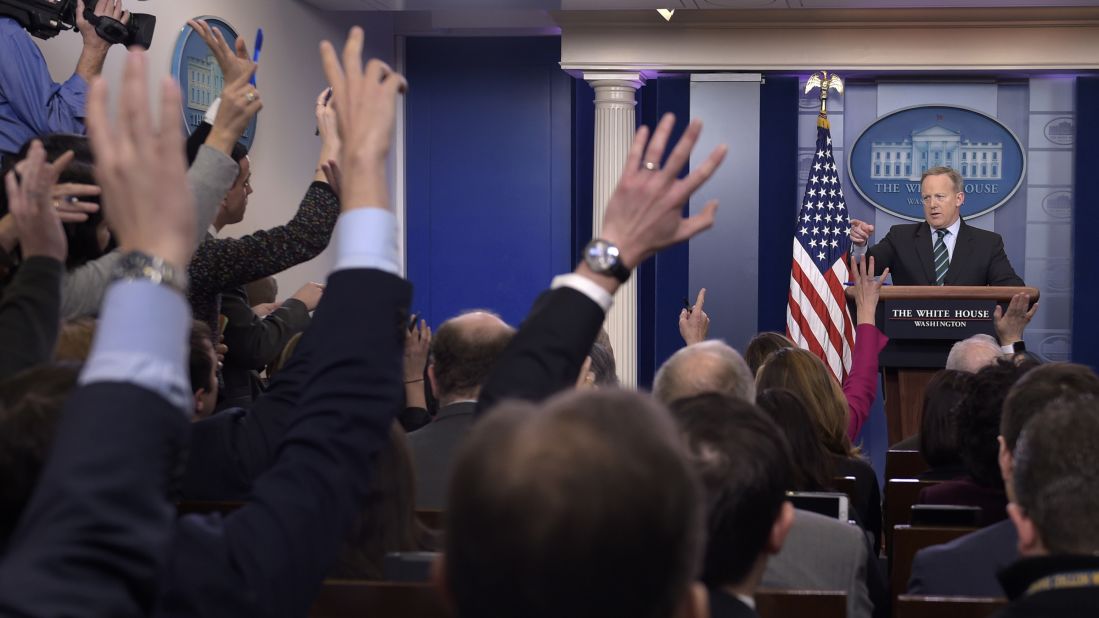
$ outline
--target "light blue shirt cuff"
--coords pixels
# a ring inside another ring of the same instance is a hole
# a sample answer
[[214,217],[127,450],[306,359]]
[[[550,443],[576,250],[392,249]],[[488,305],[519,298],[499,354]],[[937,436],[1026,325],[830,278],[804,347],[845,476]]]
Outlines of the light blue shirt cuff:
[[191,323],[190,308],[183,296],[168,287],[147,281],[117,281],[109,286],[105,295],[93,347],[80,377],[80,383],[85,385],[100,382],[127,382],[157,393],[189,415],[193,412],[194,404],[187,364]]
[[399,255],[397,241],[397,223],[395,215],[388,210],[377,208],[361,208],[342,213],[337,221],[334,232],[336,255],[334,271],[346,269],[367,268],[382,270],[400,276]]

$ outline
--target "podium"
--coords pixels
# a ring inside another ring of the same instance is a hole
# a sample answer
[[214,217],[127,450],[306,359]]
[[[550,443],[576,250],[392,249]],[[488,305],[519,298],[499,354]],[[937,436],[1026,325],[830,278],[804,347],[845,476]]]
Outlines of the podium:
[[[1039,299],[1039,290],[1031,287],[950,286],[882,286],[876,319],[877,326],[890,340],[879,356],[879,365],[884,380],[884,393],[889,445],[919,432],[924,390],[935,373],[944,367],[950,349],[955,342],[981,332],[996,337],[992,316],[996,305],[1006,305],[1014,295],[1021,292],[1029,294],[1031,305]],[[851,315],[855,315],[854,290],[849,288],[846,292]]]

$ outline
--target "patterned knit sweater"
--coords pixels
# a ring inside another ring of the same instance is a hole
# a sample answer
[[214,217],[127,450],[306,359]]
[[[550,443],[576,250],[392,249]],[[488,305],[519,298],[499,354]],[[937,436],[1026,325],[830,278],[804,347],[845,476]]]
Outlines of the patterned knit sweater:
[[339,199],[327,183],[316,181],[311,184],[294,217],[284,225],[250,234],[239,238],[208,238],[200,245],[189,266],[189,297],[195,319],[207,323],[216,334],[221,292],[282,271],[316,257],[327,246],[340,211]]

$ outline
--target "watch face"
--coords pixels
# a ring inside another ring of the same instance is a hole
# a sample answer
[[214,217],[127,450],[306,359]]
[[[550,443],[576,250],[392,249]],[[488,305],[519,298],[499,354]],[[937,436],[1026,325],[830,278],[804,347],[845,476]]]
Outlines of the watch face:
[[585,259],[589,267],[597,273],[607,273],[618,263],[619,259],[618,248],[605,241],[597,240],[592,242],[587,246]]

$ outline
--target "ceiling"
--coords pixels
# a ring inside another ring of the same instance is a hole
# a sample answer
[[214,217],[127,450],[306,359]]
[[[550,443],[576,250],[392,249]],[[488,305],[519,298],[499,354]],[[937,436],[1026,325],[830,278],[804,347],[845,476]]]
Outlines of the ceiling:
[[320,9],[339,11],[421,11],[474,9],[555,11],[656,9],[657,8],[718,10],[785,9],[877,9],[900,8],[940,8],[1068,7],[1099,6],[1099,0],[301,0]]

